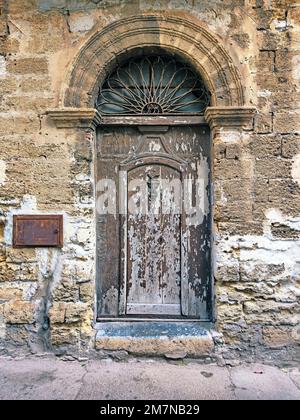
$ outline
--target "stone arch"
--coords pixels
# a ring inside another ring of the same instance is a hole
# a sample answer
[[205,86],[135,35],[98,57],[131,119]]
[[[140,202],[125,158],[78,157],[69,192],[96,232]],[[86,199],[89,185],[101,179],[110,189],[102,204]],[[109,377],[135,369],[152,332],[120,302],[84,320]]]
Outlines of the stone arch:
[[135,16],[116,21],[92,36],[80,51],[72,67],[67,79],[67,88],[62,92],[61,101],[62,106],[68,108],[93,108],[98,89],[108,74],[116,65],[140,51],[160,50],[177,56],[188,63],[199,73],[206,84],[212,95],[212,106],[225,107],[244,107],[244,93],[240,75],[231,58],[219,41],[192,16],[174,15],[145,15]]

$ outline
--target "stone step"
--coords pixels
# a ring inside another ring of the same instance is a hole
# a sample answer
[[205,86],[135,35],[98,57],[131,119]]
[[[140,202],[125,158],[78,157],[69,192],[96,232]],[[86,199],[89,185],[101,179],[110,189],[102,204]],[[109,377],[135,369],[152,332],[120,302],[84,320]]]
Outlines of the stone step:
[[197,358],[211,353],[215,347],[211,333],[197,322],[160,322],[146,321],[144,322],[107,322],[99,323],[96,337],[95,346],[96,350],[114,351],[118,351],[122,350],[135,355],[159,356],[183,354],[187,357]]

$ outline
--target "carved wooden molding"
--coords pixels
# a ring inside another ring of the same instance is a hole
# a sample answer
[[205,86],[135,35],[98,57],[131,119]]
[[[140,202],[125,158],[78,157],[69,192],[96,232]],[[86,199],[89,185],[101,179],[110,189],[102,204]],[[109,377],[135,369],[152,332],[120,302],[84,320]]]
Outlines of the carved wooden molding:
[[62,108],[60,109],[52,109],[47,111],[47,113],[54,122],[57,128],[93,128],[97,126],[167,126],[194,125],[205,125],[206,123],[204,116],[191,116],[187,115],[173,116],[166,116],[158,115],[154,116],[148,115],[142,116],[101,116],[96,109],[90,108]]
[[253,121],[256,111],[256,107],[208,107],[205,113],[205,118],[211,129],[222,128],[234,128],[253,127]]
[[112,116],[100,116],[100,123],[103,127],[105,125],[109,126],[111,125],[128,126],[172,126],[195,125],[200,125],[207,124],[205,120],[204,116],[189,115],[169,116],[157,114],[153,115],[139,115],[127,116],[129,115],[120,116],[116,115]]
[[100,123],[100,117],[96,109],[90,108],[64,108],[60,109],[52,109],[47,111],[47,113],[54,122],[57,128],[84,128],[88,129],[92,128],[96,126]]

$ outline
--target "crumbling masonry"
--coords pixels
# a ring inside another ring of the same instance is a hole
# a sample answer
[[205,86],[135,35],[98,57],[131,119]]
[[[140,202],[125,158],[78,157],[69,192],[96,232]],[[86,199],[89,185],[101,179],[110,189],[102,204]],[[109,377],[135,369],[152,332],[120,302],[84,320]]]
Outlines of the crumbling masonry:
[[[121,55],[131,54],[140,45],[151,45],[169,50],[174,49],[202,75],[212,93],[213,104],[206,114],[213,140],[214,227],[213,225],[215,314],[215,355],[228,359],[237,358],[275,360],[279,363],[299,361],[300,327],[300,54],[300,3],[292,0],[68,0],[0,0],[0,354],[16,354],[20,352],[66,351],[74,354],[93,353],[95,346],[96,288],[95,261],[96,235],[95,231],[94,150],[96,120],[92,97]],[[64,218],[64,245],[63,249],[37,248],[12,248],[12,223],[15,214],[62,214]],[[206,56],[201,46],[206,46],[209,51]]]

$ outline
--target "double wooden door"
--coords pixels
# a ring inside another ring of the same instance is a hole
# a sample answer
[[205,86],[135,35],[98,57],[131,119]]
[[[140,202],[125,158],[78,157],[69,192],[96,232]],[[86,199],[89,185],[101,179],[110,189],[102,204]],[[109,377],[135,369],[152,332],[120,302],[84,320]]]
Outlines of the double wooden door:
[[211,311],[211,250],[210,157],[211,153],[209,128],[205,126],[181,126],[177,127],[109,127],[99,130],[97,141],[97,261],[98,318],[118,318],[122,317],[147,318],[181,318],[209,320]]

